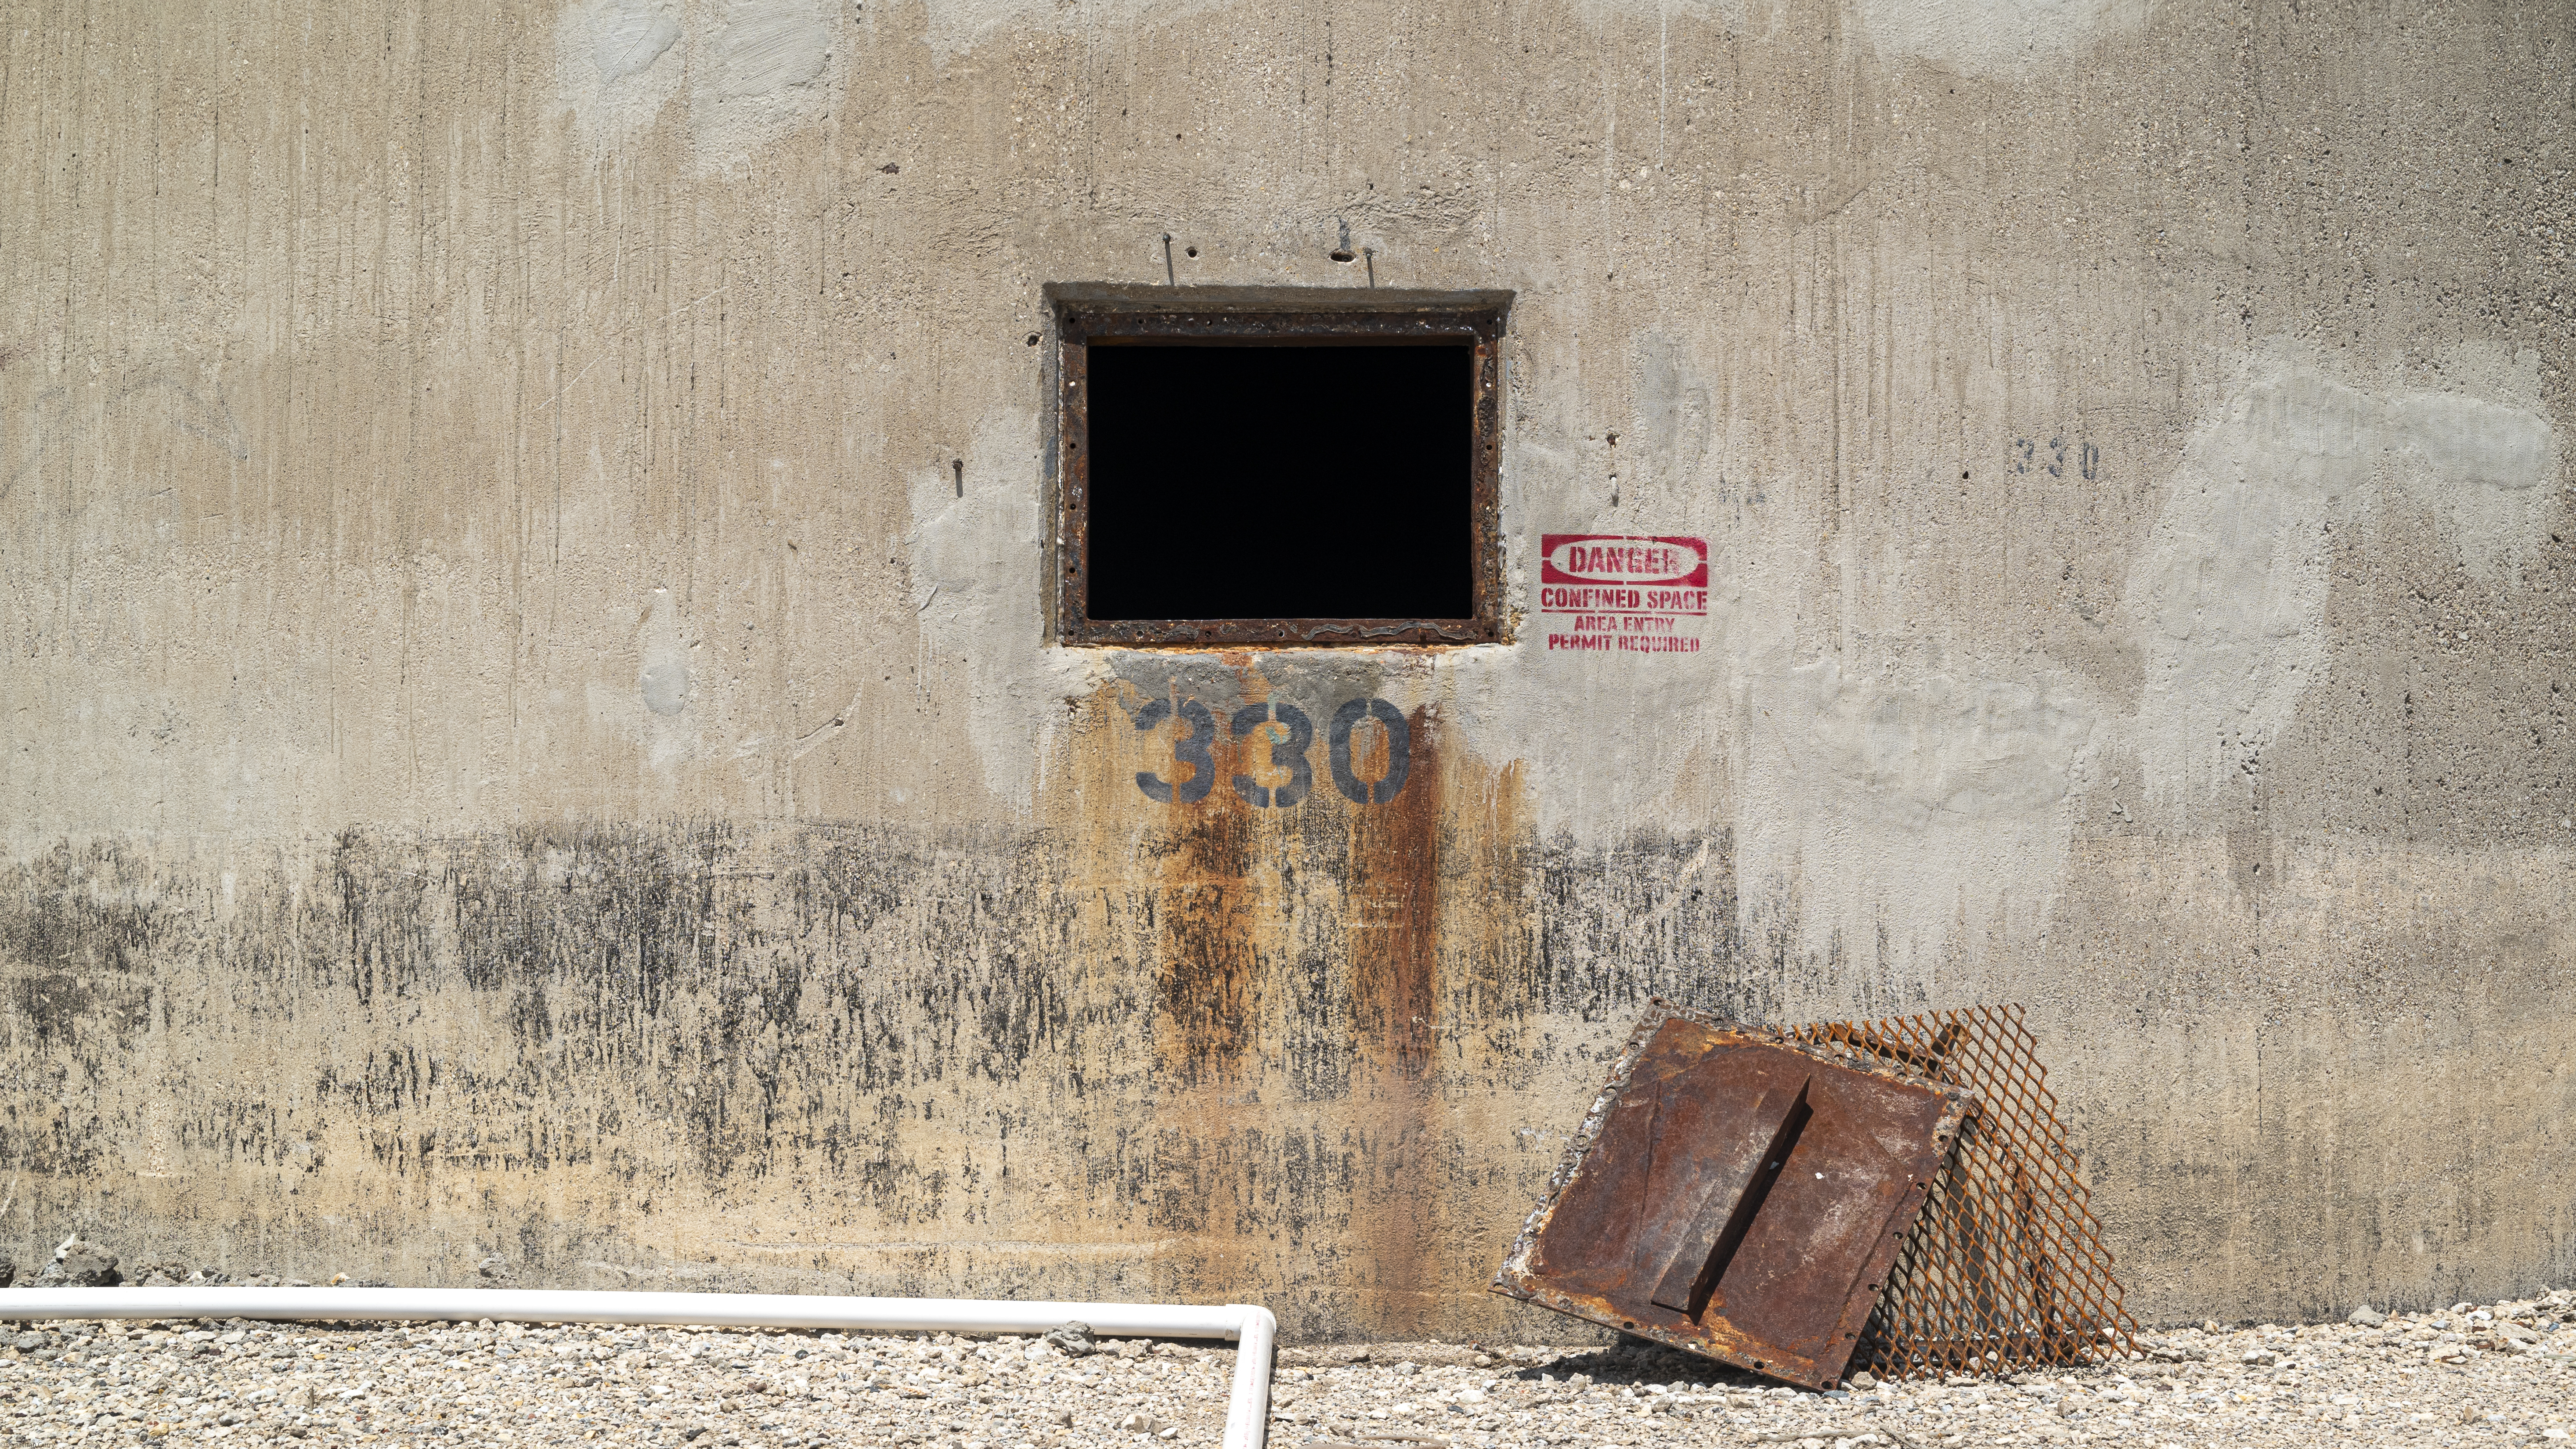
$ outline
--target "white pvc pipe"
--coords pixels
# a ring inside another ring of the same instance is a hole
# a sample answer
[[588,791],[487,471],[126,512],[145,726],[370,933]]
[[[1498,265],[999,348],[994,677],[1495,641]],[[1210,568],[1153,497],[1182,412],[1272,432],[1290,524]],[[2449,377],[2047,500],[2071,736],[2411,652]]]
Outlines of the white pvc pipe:
[[0,1290],[0,1318],[22,1320],[174,1319],[497,1321],[826,1329],[875,1333],[1041,1334],[1078,1320],[1103,1336],[1225,1338],[1239,1343],[1223,1449],[1264,1449],[1276,1331],[1275,1317],[1264,1307],[659,1292],[354,1288],[130,1287]]

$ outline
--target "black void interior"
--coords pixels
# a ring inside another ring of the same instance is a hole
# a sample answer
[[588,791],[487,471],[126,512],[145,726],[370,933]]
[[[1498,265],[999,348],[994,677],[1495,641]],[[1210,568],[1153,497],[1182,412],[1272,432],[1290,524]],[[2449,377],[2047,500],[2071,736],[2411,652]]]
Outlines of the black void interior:
[[1463,619],[1473,616],[1473,351],[1466,345],[1173,345],[1095,341],[1088,347],[1088,615],[1092,620]]

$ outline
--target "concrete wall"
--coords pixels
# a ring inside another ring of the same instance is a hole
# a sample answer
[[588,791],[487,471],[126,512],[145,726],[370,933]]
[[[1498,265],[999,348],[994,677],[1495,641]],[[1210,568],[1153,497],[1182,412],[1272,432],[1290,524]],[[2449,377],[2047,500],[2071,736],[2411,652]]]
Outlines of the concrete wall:
[[[1561,1329],[1479,1291],[1647,993],[1776,1020],[2025,1000],[2142,1317],[2278,1316],[2485,1296],[2576,1275],[2576,907],[2569,447],[2576,12],[2551,4],[2026,0],[1066,5],[1007,0],[607,0],[483,7],[15,2],[0,23],[0,1232],[20,1260],[76,1226],[135,1260],[453,1283],[498,1252],[531,1281],[1266,1300],[1298,1336],[1539,1335]],[[1169,232],[1183,282],[1512,289],[1503,485],[1515,642],[1451,650],[1124,653],[1049,646],[1045,283],[1161,281]],[[1371,694],[1409,713],[1414,776],[1392,806],[1156,805],[1132,781],[1170,753],[1130,712],[1179,693],[1221,705],[1276,695],[1321,712]],[[1534,554],[1548,531],[1705,536],[1717,594],[1695,655],[1546,650]]]

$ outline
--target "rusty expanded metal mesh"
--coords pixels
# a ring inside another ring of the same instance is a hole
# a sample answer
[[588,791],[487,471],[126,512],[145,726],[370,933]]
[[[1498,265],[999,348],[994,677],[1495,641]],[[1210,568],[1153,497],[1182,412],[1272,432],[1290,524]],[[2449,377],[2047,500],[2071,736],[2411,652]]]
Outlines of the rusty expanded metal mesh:
[[1891,1271],[1853,1362],[1887,1378],[1996,1371],[2019,1366],[2064,1365],[2135,1354],[2135,1329],[2050,1093],[2020,1006],[2004,1004],[1865,1022],[1813,1023],[1788,1032],[1811,1045],[1862,1053],[1976,1093],[1983,1108],[1969,1119]]

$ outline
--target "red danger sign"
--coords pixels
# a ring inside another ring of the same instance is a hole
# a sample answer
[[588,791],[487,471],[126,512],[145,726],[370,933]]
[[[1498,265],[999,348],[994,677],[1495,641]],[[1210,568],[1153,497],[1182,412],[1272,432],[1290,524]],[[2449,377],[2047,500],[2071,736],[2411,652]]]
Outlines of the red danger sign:
[[1708,602],[1707,544],[1696,537],[1543,534],[1540,576],[1540,611],[1549,649],[1645,653],[1695,653],[1700,645],[1696,621],[1706,615]]

